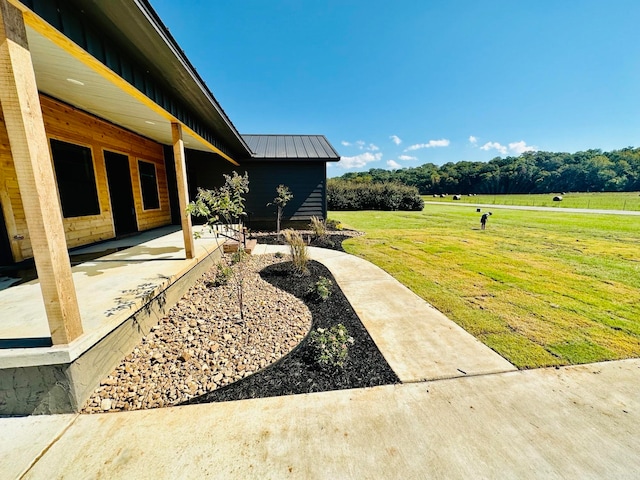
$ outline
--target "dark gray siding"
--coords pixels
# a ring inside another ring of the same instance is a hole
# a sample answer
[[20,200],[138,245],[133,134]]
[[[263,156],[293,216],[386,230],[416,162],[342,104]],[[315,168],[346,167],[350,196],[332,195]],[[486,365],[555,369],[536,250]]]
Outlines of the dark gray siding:
[[287,185],[293,194],[293,198],[286,206],[283,213],[283,221],[305,221],[307,224],[312,216],[326,218],[326,206],[325,202],[326,194],[326,168],[324,162],[288,162],[250,163],[246,164],[250,180],[250,195],[247,202],[247,210],[251,212],[252,220],[258,222],[271,221],[275,222],[276,210],[274,206],[265,206],[276,197],[276,189],[279,184]]
[[187,155],[187,165],[190,196],[194,198],[198,188],[218,188],[224,183],[223,175],[235,171],[242,175],[246,170],[249,176],[249,185],[250,191],[247,197],[246,209],[250,216],[248,222],[251,229],[275,228],[276,210],[275,206],[266,206],[276,197],[276,187],[281,184],[287,185],[293,194],[293,198],[285,208],[283,218],[285,222],[294,222],[307,225],[311,216],[326,218],[326,163],[322,161],[297,161],[293,160],[283,161],[244,161],[241,166],[236,167],[212,154],[188,150]]

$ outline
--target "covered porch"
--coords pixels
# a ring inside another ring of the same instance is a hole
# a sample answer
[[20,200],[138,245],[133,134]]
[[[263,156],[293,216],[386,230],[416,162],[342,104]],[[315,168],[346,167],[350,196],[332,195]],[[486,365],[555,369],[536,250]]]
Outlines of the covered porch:
[[[188,197],[184,146],[214,154],[213,160],[239,164],[233,159],[251,155],[246,144],[147,2],[116,1],[78,4],[70,0],[0,0],[0,221],[0,257],[6,265],[33,257],[39,279],[0,291],[0,414],[56,413],[74,411],[101,378],[125,355],[201,272],[208,268],[218,256],[217,239],[206,235],[194,243],[190,219],[186,212]],[[146,231],[180,221],[181,229],[170,228],[163,235],[142,240],[130,249],[115,250],[105,257],[71,267],[67,249],[139,231]]]
[[183,232],[179,226],[169,226],[129,237],[74,250],[73,254],[107,254],[72,267],[72,276],[76,289],[83,333],[68,344],[52,345],[50,332],[39,281],[33,280],[0,291],[0,366],[0,414],[18,415],[71,412],[77,409],[97,385],[182,296],[197,278],[220,258],[224,237],[217,237],[204,228],[200,239],[196,238],[193,259],[185,255]]

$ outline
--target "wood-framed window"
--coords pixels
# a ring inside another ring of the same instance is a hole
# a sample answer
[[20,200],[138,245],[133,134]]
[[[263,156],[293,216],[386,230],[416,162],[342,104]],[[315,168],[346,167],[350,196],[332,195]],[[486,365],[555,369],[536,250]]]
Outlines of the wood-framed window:
[[160,207],[156,169],[156,164],[138,159],[138,168],[142,195],[143,209],[146,210],[159,209]]
[[64,218],[87,216],[100,214],[100,208],[91,148],[74,144],[51,138],[50,142],[52,156],[63,214]]

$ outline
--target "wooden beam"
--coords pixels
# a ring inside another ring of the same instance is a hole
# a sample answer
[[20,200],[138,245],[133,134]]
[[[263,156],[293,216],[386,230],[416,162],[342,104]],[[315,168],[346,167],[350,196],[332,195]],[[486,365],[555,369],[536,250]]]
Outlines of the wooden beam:
[[65,237],[60,204],[44,125],[33,66],[28,46],[25,26],[21,11],[4,0],[0,0],[0,98],[26,219],[53,344],[67,344],[82,334],[82,326]]
[[194,257],[195,253],[194,240],[190,215],[186,211],[189,199],[186,170],[186,164],[182,131],[182,127],[180,123],[173,122],[171,125],[172,130],[173,148],[175,166],[179,201],[180,215],[184,241],[186,258],[190,259]]

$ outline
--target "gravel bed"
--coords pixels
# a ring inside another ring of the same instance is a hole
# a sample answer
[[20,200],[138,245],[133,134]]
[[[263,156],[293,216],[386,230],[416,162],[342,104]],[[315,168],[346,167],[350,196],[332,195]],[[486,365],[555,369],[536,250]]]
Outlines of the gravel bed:
[[299,344],[311,328],[311,313],[303,301],[263,280],[258,272],[270,264],[284,261],[272,255],[249,256],[241,265],[244,272],[244,321],[240,317],[240,311],[233,279],[226,286],[215,286],[218,269],[214,267],[204,274],[187,293],[152,330],[90,396],[82,411],[86,413],[144,409],[174,405],[239,380],[272,364]]

